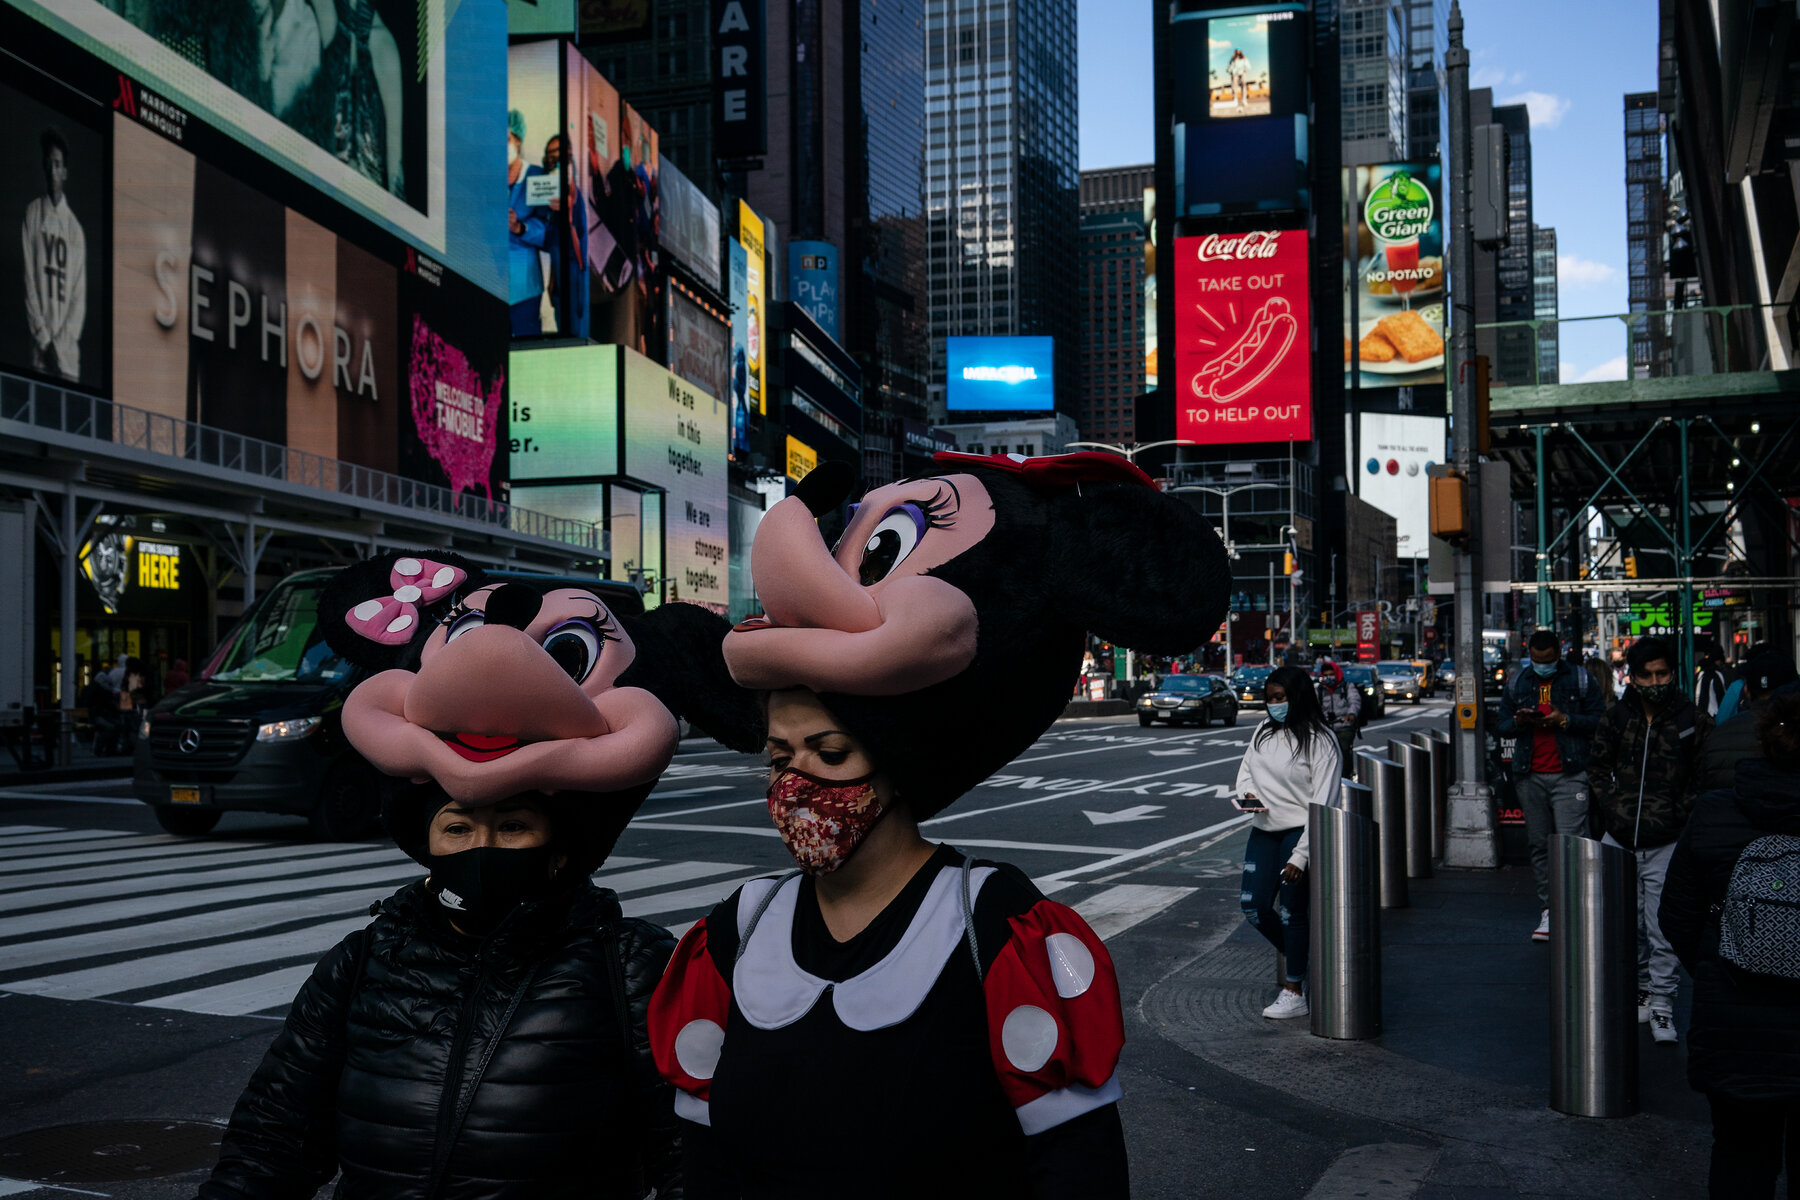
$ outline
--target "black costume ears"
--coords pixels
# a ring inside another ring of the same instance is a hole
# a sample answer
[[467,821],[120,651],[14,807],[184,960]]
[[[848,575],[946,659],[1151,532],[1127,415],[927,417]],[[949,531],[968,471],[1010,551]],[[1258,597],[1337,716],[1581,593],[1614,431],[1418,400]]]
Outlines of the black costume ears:
[[1231,589],[1229,558],[1220,540],[1197,511],[1178,498],[1134,484],[1083,483],[1079,497],[1067,496],[1051,547],[1058,558],[1048,576],[1055,581],[1052,606],[1070,622],[1111,643],[1154,654],[1186,654],[1207,638],[1222,618]]
[[335,653],[352,664],[372,672],[417,664],[417,647],[460,598],[482,586],[485,578],[480,567],[454,554],[437,550],[382,554],[346,567],[330,579],[319,600],[319,623],[326,642]]
[[737,684],[727,672],[720,646],[732,627],[726,619],[696,604],[668,602],[642,615],[619,618],[636,646],[636,657],[615,682],[621,687],[640,687],[652,693],[670,711],[729,748],[745,752],[761,750],[766,736],[766,719],[758,694]]

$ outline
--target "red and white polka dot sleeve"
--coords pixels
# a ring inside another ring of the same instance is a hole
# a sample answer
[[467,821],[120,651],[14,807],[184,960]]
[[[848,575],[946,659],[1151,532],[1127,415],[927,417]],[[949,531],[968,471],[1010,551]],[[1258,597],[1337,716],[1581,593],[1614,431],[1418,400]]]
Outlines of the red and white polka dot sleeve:
[[731,1002],[730,988],[707,949],[707,928],[704,920],[694,925],[680,942],[652,998],[648,1012],[649,1037],[658,1071],[676,1088],[675,1109],[678,1116],[710,1126],[710,1084],[722,1050]]
[[1119,1100],[1115,1071],[1124,1040],[1122,1009],[1114,966],[1102,941],[1075,911],[1052,901],[1042,900],[1009,921],[1010,941],[995,958],[984,979],[992,1058],[1004,1091],[1013,1104],[1025,1133],[1032,1135]]

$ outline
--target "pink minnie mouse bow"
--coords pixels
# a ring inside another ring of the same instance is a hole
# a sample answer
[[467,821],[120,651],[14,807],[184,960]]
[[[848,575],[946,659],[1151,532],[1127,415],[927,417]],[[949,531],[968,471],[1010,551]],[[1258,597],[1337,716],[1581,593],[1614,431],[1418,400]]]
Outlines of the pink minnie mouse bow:
[[466,573],[458,568],[418,558],[402,558],[396,561],[390,573],[391,595],[369,599],[358,604],[345,615],[346,622],[357,634],[383,645],[404,645],[416,635],[419,618],[418,603],[431,604],[449,594],[467,578]]

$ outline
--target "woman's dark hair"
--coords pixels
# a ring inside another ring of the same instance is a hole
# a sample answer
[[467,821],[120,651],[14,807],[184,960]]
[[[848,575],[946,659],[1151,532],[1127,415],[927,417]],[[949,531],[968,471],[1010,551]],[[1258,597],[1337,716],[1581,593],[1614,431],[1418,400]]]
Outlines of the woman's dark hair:
[[1280,667],[1273,671],[1265,682],[1265,696],[1269,687],[1278,686],[1286,693],[1290,707],[1285,721],[1279,725],[1266,720],[1253,735],[1253,742],[1260,742],[1284,728],[1293,734],[1296,757],[1303,748],[1310,752],[1314,738],[1321,736],[1335,745],[1335,736],[1323,718],[1311,676],[1299,667]]
[[1675,664],[1675,658],[1668,643],[1658,637],[1646,636],[1635,640],[1627,652],[1627,664],[1630,675],[1634,677],[1642,673],[1649,663],[1659,660],[1663,661],[1673,668]]
[[1785,771],[1800,771],[1800,693],[1790,691],[1776,694],[1769,701],[1758,718],[1756,731],[1764,757],[1774,766]]

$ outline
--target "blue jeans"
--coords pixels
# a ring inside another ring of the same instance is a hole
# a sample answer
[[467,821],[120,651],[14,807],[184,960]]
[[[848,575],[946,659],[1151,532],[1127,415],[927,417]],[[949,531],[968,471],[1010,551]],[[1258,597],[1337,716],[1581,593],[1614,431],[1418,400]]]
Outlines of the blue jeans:
[[1293,883],[1282,882],[1282,872],[1303,832],[1303,827],[1280,831],[1251,830],[1246,848],[1240,902],[1247,921],[1285,956],[1287,982],[1298,983],[1304,980],[1308,966],[1310,882],[1304,875]]

